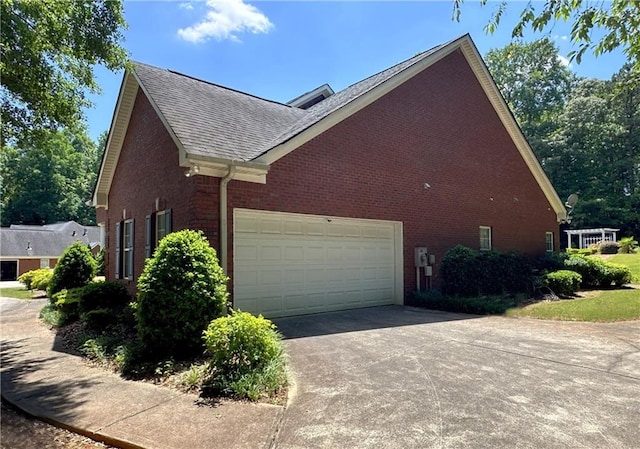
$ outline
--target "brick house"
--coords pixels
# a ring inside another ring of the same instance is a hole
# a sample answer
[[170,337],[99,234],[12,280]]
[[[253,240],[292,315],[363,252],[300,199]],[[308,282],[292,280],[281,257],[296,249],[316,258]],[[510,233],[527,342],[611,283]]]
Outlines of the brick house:
[[[270,101],[183,75],[138,63],[124,77],[94,195],[99,221],[106,231],[106,277],[122,279],[133,290],[144,263],[161,237],[172,230],[188,228],[204,230],[229,276],[234,307],[272,317],[385,304],[400,304],[418,285],[438,285],[438,261],[455,244],[501,251],[516,250],[535,257],[558,246],[559,223],[566,219],[566,210],[530,149],[468,34],[450,42],[433,48],[337,92],[324,85],[285,104]],[[414,248],[427,247],[426,266],[415,268]]]

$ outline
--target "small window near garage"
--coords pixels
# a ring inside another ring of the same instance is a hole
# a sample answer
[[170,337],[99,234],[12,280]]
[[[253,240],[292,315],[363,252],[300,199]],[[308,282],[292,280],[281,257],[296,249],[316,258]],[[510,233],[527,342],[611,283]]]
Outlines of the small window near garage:
[[480,226],[479,230],[480,240],[480,250],[489,251],[492,249],[492,228],[487,226]]
[[552,232],[546,232],[546,252],[553,252],[554,250],[554,233]]
[[40,258],[40,268],[42,269],[51,267],[50,266],[50,259],[46,258],[42,258],[41,260]]

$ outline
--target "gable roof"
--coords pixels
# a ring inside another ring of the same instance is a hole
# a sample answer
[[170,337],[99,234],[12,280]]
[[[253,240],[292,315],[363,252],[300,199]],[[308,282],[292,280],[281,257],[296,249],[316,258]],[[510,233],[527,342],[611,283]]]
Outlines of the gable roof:
[[96,226],[89,226],[83,227],[73,221],[42,226],[18,225],[12,225],[8,228],[2,228],[0,235],[0,256],[4,258],[57,258],[61,256],[65,249],[75,241],[79,241],[93,248],[100,244],[100,228]]
[[94,194],[94,205],[106,207],[109,190],[138,88],[143,91],[175,142],[180,152],[180,165],[187,167],[198,163],[201,174],[224,177],[232,166],[237,167],[235,179],[265,183],[269,165],[363,108],[451,53],[458,50],[462,52],[519,151],[556,213],[559,221],[566,219],[566,210],[534,155],[471,39],[468,34],[428,50],[354,84],[306,109],[264,99],[174,72],[139,63],[133,63],[133,68],[124,78]]

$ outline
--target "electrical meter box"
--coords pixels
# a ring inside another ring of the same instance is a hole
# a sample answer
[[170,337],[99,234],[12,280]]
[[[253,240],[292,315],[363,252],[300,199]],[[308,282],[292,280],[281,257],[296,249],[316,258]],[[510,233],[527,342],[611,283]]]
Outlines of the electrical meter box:
[[415,247],[415,266],[418,267],[426,267],[428,266],[428,262],[427,247]]

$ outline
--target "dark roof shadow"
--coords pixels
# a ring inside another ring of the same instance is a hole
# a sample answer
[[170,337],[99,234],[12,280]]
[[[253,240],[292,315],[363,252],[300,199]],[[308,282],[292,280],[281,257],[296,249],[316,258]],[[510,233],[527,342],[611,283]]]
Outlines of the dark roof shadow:
[[292,339],[341,333],[404,326],[481,318],[481,316],[475,315],[451,313],[405,306],[383,306],[298,316],[272,319],[285,339]]

